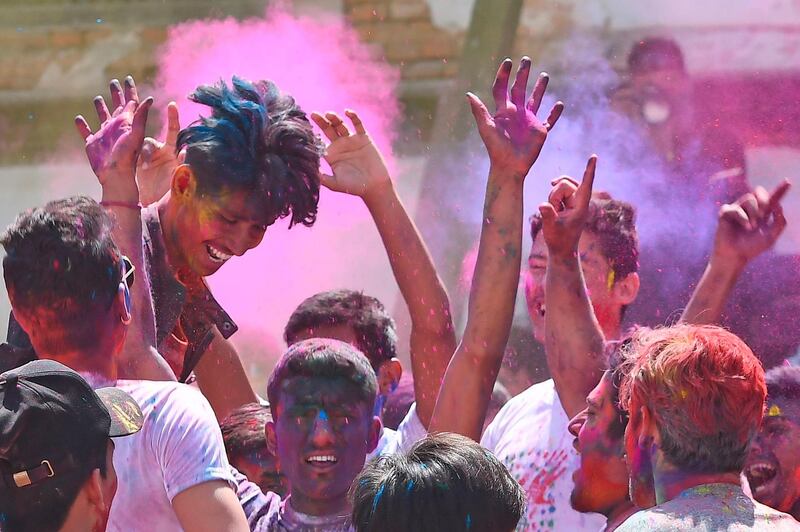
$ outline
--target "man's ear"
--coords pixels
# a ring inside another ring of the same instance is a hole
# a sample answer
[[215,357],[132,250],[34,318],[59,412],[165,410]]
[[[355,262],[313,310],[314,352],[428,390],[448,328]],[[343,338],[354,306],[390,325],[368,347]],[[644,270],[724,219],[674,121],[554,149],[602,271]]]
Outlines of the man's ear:
[[612,293],[619,304],[624,305],[629,305],[634,302],[638,294],[640,286],[640,281],[638,273],[634,272],[629,274],[624,278],[615,282],[612,289]]
[[277,440],[274,421],[268,421],[265,426],[265,435],[268,449],[271,454],[277,458],[278,457],[277,450]]
[[171,195],[179,199],[184,198],[189,198],[195,195],[197,187],[197,180],[193,170],[188,164],[181,164],[174,169],[171,185]]
[[84,484],[81,490],[86,502],[92,513],[96,515],[98,522],[104,522],[107,515],[110,510],[112,500],[106,500],[103,488],[103,480],[100,469],[94,469],[89,477]]
[[121,322],[125,325],[129,325],[132,320],[132,304],[130,291],[125,282],[120,282],[116,296],[115,295],[114,307],[120,318]]
[[368,440],[367,442],[368,446],[367,452],[370,453],[376,449],[381,437],[383,427],[381,419],[377,416],[373,416],[369,431]]
[[402,376],[403,370],[401,362],[397,358],[393,358],[382,363],[378,371],[377,377],[378,379],[378,395],[387,395],[395,390]]
[[643,447],[655,444],[658,447],[660,447],[660,434],[654,416],[647,406],[642,405],[639,409],[638,424],[638,444]]

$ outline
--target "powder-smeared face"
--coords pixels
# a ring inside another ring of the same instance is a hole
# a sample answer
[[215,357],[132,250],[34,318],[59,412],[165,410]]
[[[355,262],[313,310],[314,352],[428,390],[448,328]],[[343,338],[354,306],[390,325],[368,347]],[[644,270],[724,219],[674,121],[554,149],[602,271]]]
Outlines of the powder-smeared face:
[[[613,270],[601,250],[598,238],[592,233],[584,232],[580,238],[578,250],[588,295],[592,303],[597,319],[603,329],[610,316],[619,315],[622,306],[613,301],[611,291],[614,283]],[[525,294],[535,339],[543,344],[545,339],[545,282],[548,254],[542,231],[539,231],[533,243],[529,257],[527,271],[525,275]]]
[[268,226],[275,222],[268,210],[266,202],[260,199],[257,194],[246,190],[225,189],[214,195],[197,193],[183,200],[177,214],[174,234],[164,236],[170,239],[180,255],[177,261],[173,261],[173,266],[186,267],[196,274],[204,277],[213,274],[232,256],[240,256],[260,243]]
[[231,459],[231,464],[252,482],[256,483],[264,493],[269,492],[277,493],[283,498],[288,492],[288,482],[286,478],[279,470],[277,458],[265,449],[261,449],[256,452],[242,456],[238,456]]
[[800,406],[782,398],[774,401],[769,401],[760,431],[752,445],[744,471],[750,485],[753,496],[761,503],[787,513],[791,513],[796,516],[800,515]]
[[372,414],[372,406],[359,400],[356,385],[342,378],[299,377],[286,380],[281,387],[280,400],[274,412],[277,453],[282,469],[291,486],[293,497],[299,495],[310,500],[323,500],[346,496],[353,480],[363,467],[367,455],[376,445],[380,424]]
[[580,454],[580,467],[573,475],[574,486],[571,496],[571,504],[577,512],[596,512],[608,516],[617,508],[629,501],[628,486],[628,470],[624,460],[623,423],[613,404],[615,394],[610,373],[608,371],[587,398],[587,408],[570,421],[569,429],[575,438],[573,445]]

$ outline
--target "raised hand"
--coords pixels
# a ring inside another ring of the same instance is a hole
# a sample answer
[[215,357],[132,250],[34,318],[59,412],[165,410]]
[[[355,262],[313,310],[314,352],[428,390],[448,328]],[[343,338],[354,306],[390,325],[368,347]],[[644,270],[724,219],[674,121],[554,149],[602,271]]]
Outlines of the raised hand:
[[547,73],[540,73],[530,97],[526,101],[526,88],[531,66],[531,59],[523,56],[509,94],[508,85],[512,67],[512,61],[506,58],[499,67],[492,89],[495,106],[495,114],[491,115],[481,100],[474,94],[466,93],[475,119],[479,133],[487,149],[492,167],[497,170],[510,173],[519,178],[524,178],[539,155],[548,134],[562,113],[565,104],[559,101],[553,107],[546,121],[542,122],[537,116],[549,79]]
[[735,265],[742,265],[772,247],[785,228],[787,223],[780,202],[791,186],[788,181],[782,181],[771,194],[761,187],[757,187],[751,192],[744,195],[734,203],[723,206],[720,210],[718,226],[714,242],[713,258],[723,260]]
[[331,142],[326,150],[325,157],[332,169],[333,175],[322,175],[322,184],[332,190],[365,198],[368,194],[384,185],[391,184],[389,173],[382,156],[364,127],[356,112],[346,109],[345,114],[349,119],[355,132],[354,134],[336,113],[330,111],[324,115],[315,112],[311,114],[311,118]]
[[176,153],[176,145],[180,127],[178,108],[176,102],[170,102],[167,107],[167,132],[163,142],[151,137],[145,138],[142,150],[137,164],[137,177],[140,189],[141,202],[146,205],[157,201],[169,190],[174,169],[181,163],[180,157]]
[[143,145],[147,115],[154,100],[150,97],[140,104],[133,79],[129,76],[125,81],[124,91],[118,80],[112,80],[110,87],[114,111],[110,113],[103,96],[98,96],[93,100],[100,122],[100,128],[93,133],[84,117],[79,115],[75,119],[77,130],[84,140],[87,157],[105,192],[109,189],[117,190],[126,200],[134,198],[138,201],[138,189],[135,179],[137,161]]
[[551,182],[552,188],[547,201],[538,207],[542,217],[542,227],[543,235],[549,251],[552,255],[567,254],[571,255],[577,252],[578,243],[588,216],[597,161],[597,155],[592,155],[589,159],[580,185],[568,176],[563,176]]

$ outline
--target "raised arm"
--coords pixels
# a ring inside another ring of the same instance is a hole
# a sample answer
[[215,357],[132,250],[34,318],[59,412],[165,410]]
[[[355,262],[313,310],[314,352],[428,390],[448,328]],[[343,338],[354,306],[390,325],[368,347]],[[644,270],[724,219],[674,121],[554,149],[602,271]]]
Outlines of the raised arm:
[[388,256],[392,270],[411,317],[410,349],[418,416],[425,427],[428,427],[445,370],[456,345],[449,300],[443,284],[436,271],[428,250],[396,191],[381,155],[355,112],[345,111],[354,128],[354,134],[336,113],[319,114],[313,112],[311,117],[331,142],[326,151],[325,157],[333,170],[333,176],[323,175],[322,181],[329,189],[361,197],[375,222]]
[[147,116],[154,100],[149,97],[140,104],[133,78],[127,77],[124,90],[117,80],[111,81],[112,113],[101,95],[93,100],[101,126],[94,134],[83,116],[76,117],[75,121],[78,131],[84,140],[88,160],[102,187],[102,203],[115,218],[113,237],[121,252],[127,256],[135,268],[135,281],[130,288],[132,317],[118,367],[119,377],[129,379],[174,380],[174,376],[166,362],[157,352],[155,344],[155,323],[148,276],[144,261],[139,189],[136,180],[136,165],[143,145]]
[[588,215],[597,160],[595,155],[589,159],[581,184],[577,185],[571,178],[561,178],[555,181],[547,202],[539,206],[542,217],[542,233],[548,249],[548,258],[545,282],[545,303],[547,311],[545,318],[545,352],[558,396],[569,419],[585,408],[587,396],[600,380],[606,365],[603,354],[604,337],[588,296],[578,254],[578,246]]
[[733,204],[724,205],[720,210],[718,225],[713,248],[708,264],[681,317],[682,322],[697,324],[714,324],[719,322],[727,300],[741,273],[749,261],[772,247],[787,225],[780,202],[790,187],[789,181],[782,181],[770,195],[762,187],[757,187],[753,192],[746,194]]
[[523,58],[509,95],[508,84],[512,66],[511,59],[506,59],[500,66],[493,87],[496,111],[493,117],[478,97],[470,93],[468,97],[480,136],[486,147],[490,161],[478,255],[470,294],[467,323],[464,335],[447,369],[429,428],[430,432],[455,432],[479,441],[494,383],[500,368],[512,320],[520,269],[523,213],[523,188],[524,180],[543,147],[549,130],[555,123],[564,108],[560,101],[554,106],[547,121],[541,122],[536,115],[548,82],[546,73],[539,76],[530,99],[526,99],[526,87],[531,65],[529,58]]

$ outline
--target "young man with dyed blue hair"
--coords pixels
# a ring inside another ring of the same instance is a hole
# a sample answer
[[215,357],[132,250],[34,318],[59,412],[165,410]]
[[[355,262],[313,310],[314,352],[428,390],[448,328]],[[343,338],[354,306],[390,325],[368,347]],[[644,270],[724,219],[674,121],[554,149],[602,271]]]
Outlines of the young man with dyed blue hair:
[[[228,340],[238,327],[211,294],[204,278],[216,272],[230,257],[242,255],[260,243],[267,228],[280,218],[290,217],[292,224],[311,225],[315,222],[319,195],[319,162],[323,147],[306,116],[293,99],[269,81],[252,82],[234,77],[230,85],[223,81],[198,87],[188,98],[211,109],[211,113],[179,132],[174,104],[169,106],[170,124],[166,142],[139,159],[138,180],[164,193],[157,201],[142,211],[145,258],[152,286],[158,348],[180,381],[185,382],[194,373],[200,388],[212,404],[218,419],[224,419],[232,409],[257,400],[233,345]],[[91,165],[98,177],[119,165],[110,146],[86,151]],[[120,109],[126,102],[139,100],[133,80],[128,77],[124,89],[116,79],[111,82],[112,109]],[[101,124],[112,117],[103,98],[98,95],[94,103]],[[28,344],[23,332],[12,323],[8,342],[17,346]],[[92,131],[81,116],[75,122],[84,140]],[[155,141],[149,138],[144,147],[152,147]]]

